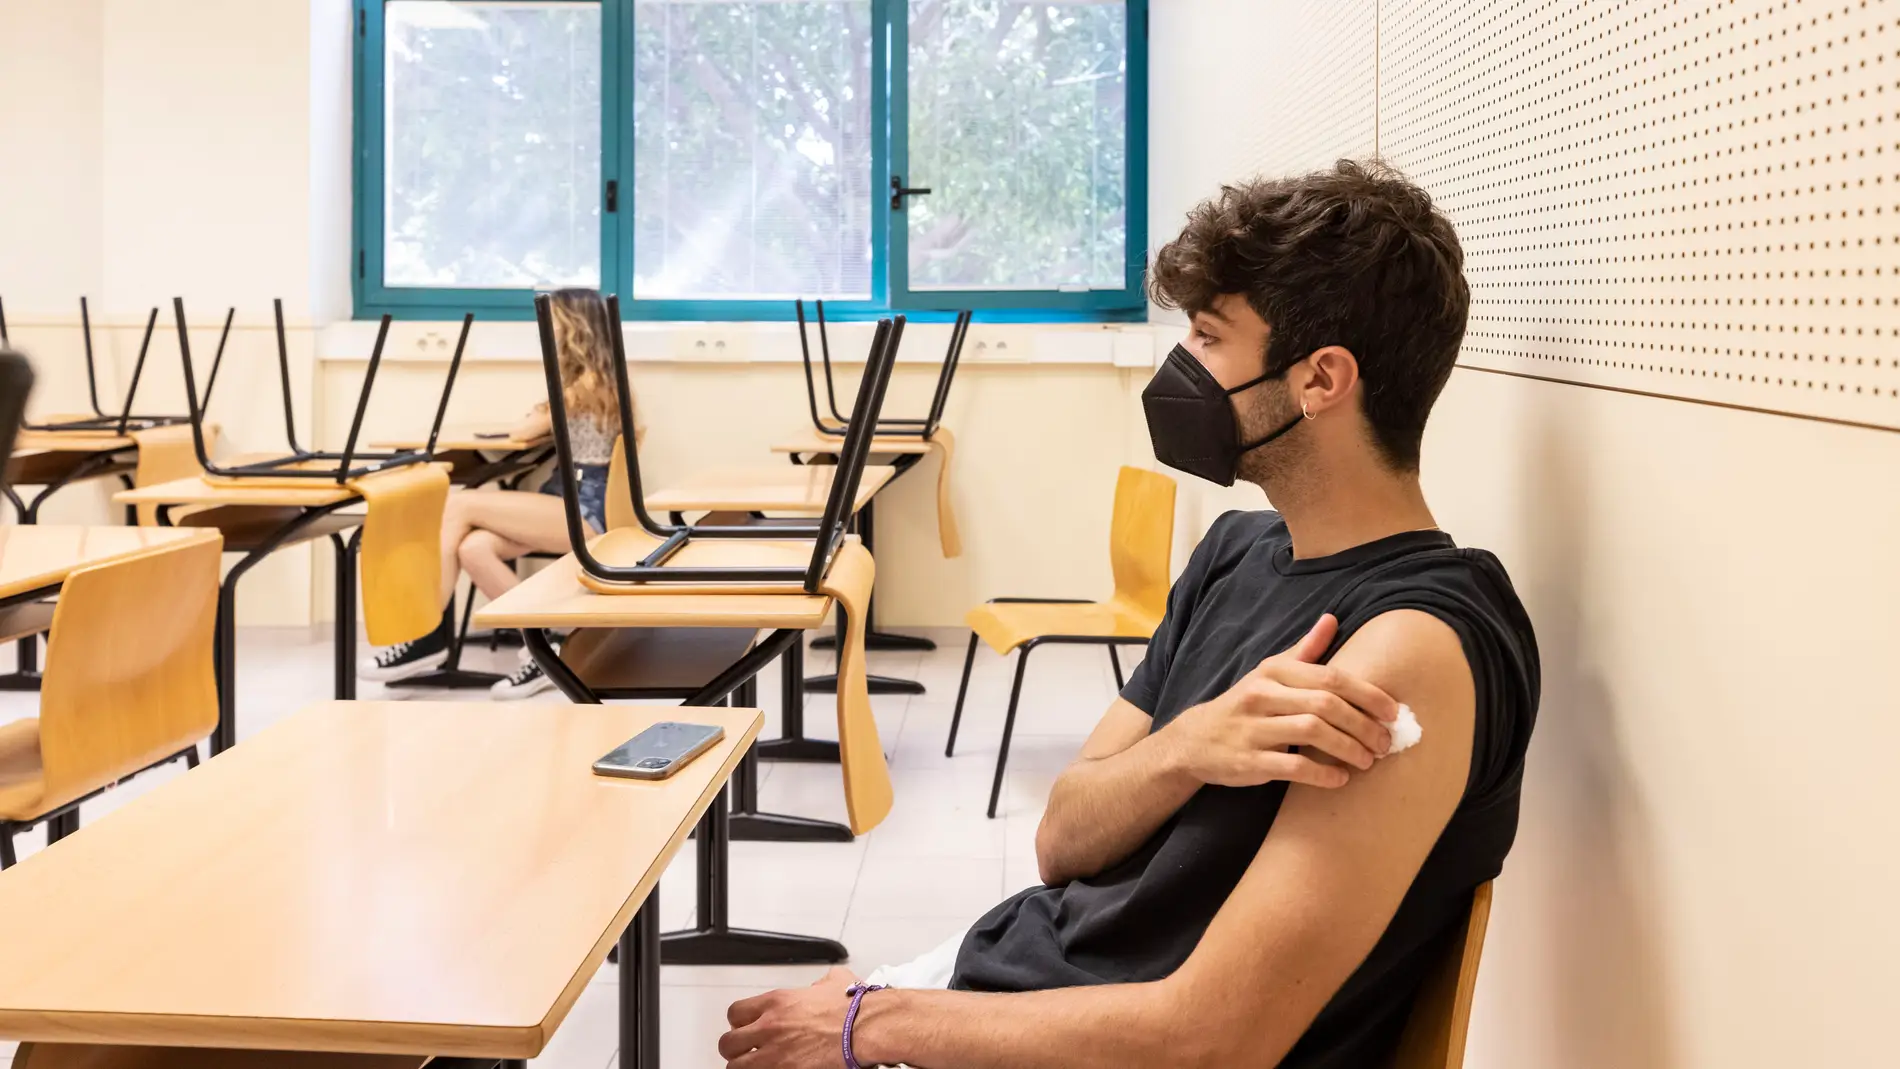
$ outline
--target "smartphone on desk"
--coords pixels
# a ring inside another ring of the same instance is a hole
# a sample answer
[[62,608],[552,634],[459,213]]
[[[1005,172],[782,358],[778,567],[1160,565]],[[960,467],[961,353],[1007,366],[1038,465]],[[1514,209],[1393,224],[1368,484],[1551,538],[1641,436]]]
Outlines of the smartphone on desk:
[[592,766],[595,774],[649,780],[665,779],[722,739],[725,731],[720,726],[674,722],[661,722],[652,725],[598,760]]
[[511,437],[511,433],[507,431],[478,431],[473,434],[474,438],[480,440],[506,440]]

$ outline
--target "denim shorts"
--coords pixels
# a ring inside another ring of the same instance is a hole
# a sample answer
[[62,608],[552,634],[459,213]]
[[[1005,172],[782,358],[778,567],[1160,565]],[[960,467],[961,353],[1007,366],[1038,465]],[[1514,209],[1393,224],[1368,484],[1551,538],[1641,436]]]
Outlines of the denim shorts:
[[[582,464],[577,466],[579,476],[577,489],[582,518],[593,533],[600,533],[606,530],[605,511],[608,465]],[[564,473],[557,468],[540,488],[540,492],[557,497],[563,497]]]

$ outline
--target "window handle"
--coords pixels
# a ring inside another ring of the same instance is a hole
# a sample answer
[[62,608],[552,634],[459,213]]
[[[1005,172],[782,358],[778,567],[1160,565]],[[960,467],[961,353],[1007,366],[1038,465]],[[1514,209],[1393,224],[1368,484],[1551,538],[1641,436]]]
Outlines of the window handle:
[[611,213],[617,212],[618,206],[618,180],[608,180],[605,187],[604,206],[606,212]]
[[905,187],[900,175],[892,175],[890,183],[891,187],[890,208],[895,211],[905,211],[904,197],[917,196],[930,195],[933,191],[929,187],[917,188]]

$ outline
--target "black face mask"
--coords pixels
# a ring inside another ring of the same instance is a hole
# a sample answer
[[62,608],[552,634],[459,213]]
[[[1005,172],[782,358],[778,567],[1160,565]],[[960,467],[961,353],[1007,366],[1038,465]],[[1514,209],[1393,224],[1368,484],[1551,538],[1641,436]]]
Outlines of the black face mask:
[[1241,456],[1284,436],[1304,420],[1299,415],[1256,442],[1242,443],[1231,397],[1266,381],[1284,376],[1288,369],[1260,376],[1230,390],[1224,389],[1202,363],[1182,346],[1176,345],[1144,391],[1143,402],[1154,451],[1161,463],[1223,486],[1234,485]]

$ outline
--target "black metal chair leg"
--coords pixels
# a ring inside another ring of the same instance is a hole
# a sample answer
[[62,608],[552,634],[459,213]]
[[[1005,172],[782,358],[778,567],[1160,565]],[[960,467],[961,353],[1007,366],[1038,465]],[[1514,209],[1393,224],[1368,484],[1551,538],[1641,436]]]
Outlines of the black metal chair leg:
[[952,757],[957,736],[972,669],[974,658],[980,638],[973,632],[969,641],[966,657],[945,750],[945,757]]
[[1118,692],[1126,686],[1124,675],[1118,654],[1118,647],[1111,642],[1107,647],[1113,670]]
[[14,826],[10,823],[0,823],[0,871],[17,863],[17,859],[14,846]]
[[188,770],[196,769],[200,763],[200,756],[196,745],[195,744],[185,750],[183,755],[187,765]]
[[1018,651],[1018,659],[1004,726],[987,813],[991,820],[995,817],[1021,691],[1028,656],[1036,643],[1032,641],[1020,647]]

